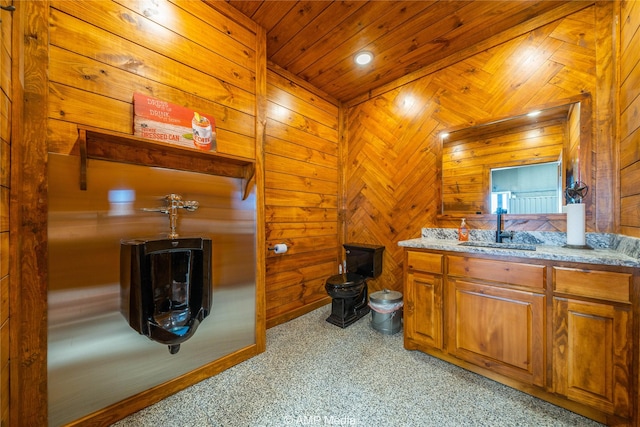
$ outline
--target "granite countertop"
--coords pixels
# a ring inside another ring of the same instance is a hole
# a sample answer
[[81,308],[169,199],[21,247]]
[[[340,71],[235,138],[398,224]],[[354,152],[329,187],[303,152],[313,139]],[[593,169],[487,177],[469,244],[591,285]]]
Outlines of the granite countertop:
[[[505,239],[505,242],[531,246],[535,246],[535,250],[527,250],[489,247],[461,246],[457,238],[457,229],[429,228],[423,228],[422,237],[398,242],[399,246],[410,248],[419,248],[437,250],[537,259],[632,267],[640,267],[640,239],[620,235],[605,233],[586,233],[586,244],[593,249],[580,249],[564,247],[566,243],[566,233],[560,232],[531,232],[523,231],[515,232],[512,240]],[[470,230],[470,242],[494,242],[495,230]]]

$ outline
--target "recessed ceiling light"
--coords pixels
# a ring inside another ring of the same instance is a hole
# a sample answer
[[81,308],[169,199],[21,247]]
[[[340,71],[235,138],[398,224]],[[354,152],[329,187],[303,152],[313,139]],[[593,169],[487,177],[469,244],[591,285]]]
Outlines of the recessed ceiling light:
[[373,57],[372,53],[368,51],[364,51],[357,53],[354,58],[354,61],[359,65],[364,65],[368,64],[372,61]]

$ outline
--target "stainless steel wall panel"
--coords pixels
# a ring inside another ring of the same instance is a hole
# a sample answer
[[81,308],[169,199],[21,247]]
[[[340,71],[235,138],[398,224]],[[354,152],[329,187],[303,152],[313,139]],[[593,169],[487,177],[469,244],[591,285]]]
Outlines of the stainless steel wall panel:
[[[60,426],[184,374],[255,343],[255,253],[256,207],[253,195],[243,201],[240,181],[232,178],[94,160],[88,162],[88,191],[79,190],[79,157],[50,154],[49,164],[49,228],[48,357],[49,426]],[[207,236],[213,241],[212,266],[213,305],[211,313],[202,323],[193,337],[185,342],[177,354],[171,355],[166,346],[152,341],[133,330],[119,311],[119,252],[121,239],[165,236],[169,229],[168,215],[141,210],[162,205],[164,196],[171,193],[181,194],[184,200],[197,200],[201,207],[195,212],[179,212],[178,231],[181,236]],[[125,202],[112,197],[122,190]]]

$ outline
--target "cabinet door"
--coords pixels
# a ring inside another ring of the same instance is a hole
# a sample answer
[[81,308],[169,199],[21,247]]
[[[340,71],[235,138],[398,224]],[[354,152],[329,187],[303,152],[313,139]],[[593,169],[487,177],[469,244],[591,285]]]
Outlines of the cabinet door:
[[449,352],[462,359],[518,380],[544,387],[545,379],[545,360],[544,356],[545,342],[544,314],[545,310],[545,295],[525,291],[503,288],[456,279],[448,279],[448,286],[451,309],[448,316],[448,346]]
[[553,381],[554,391],[575,401],[587,404],[605,412],[625,417],[629,416],[630,409],[629,392],[631,385],[629,381],[630,353],[630,341],[626,336],[631,336],[629,311],[625,308],[604,303],[596,303],[555,297],[553,302],[554,310]]
[[405,340],[410,340],[418,344],[442,349],[443,344],[442,280],[441,276],[433,275],[420,272],[409,272],[407,278],[405,292],[404,319]]

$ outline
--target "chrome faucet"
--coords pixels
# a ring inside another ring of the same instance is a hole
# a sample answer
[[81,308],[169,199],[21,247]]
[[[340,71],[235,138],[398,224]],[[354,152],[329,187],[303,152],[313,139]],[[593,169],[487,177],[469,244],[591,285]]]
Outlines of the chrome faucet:
[[188,211],[194,211],[198,209],[199,205],[198,201],[183,201],[181,196],[177,194],[170,194],[164,197],[166,206],[158,208],[143,208],[143,211],[154,212],[160,212],[169,215],[170,223],[170,231],[168,234],[168,238],[175,239],[179,237],[177,230],[177,209],[184,209]]
[[496,240],[496,243],[502,243],[503,238],[507,238],[512,239],[513,237],[513,231],[509,232],[502,230],[502,214],[507,214],[507,209],[497,208],[496,212],[497,216]]

